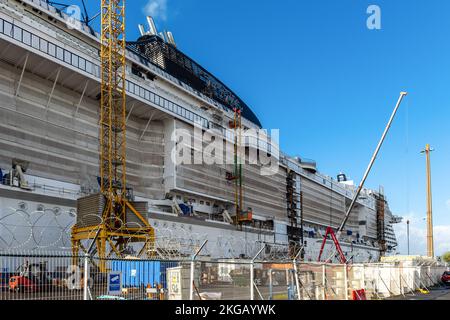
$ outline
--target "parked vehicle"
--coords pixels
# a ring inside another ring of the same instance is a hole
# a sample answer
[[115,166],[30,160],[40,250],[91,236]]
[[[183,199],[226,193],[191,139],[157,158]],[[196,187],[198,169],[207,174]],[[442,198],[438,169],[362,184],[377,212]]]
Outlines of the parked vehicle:
[[52,288],[52,280],[47,271],[46,263],[39,263],[29,264],[27,261],[25,264],[19,267],[17,271],[18,275],[11,276],[9,280],[9,290],[17,292],[35,292],[48,290]]
[[442,282],[447,285],[450,286],[450,271],[445,271],[442,276],[441,279]]

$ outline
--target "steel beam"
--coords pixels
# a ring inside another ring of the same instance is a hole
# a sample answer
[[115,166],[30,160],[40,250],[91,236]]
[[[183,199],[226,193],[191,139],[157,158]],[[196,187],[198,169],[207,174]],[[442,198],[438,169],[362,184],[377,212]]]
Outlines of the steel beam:
[[142,133],[139,139],[139,141],[140,143],[147,130],[152,120],[155,113],[155,112],[156,111],[152,112],[148,121],[145,128]]
[[89,83],[89,80],[87,80],[84,87],[78,103],[74,114],[74,117],[76,117],[80,106],[84,97],[85,93]]
[[131,115],[136,104],[136,103],[135,101],[132,105],[130,110],[126,118],[126,121],[124,122],[128,123],[129,118]]
[[15,96],[17,97],[20,91],[21,85],[23,79],[24,73],[26,69],[28,62],[29,57],[29,53],[27,53],[24,64],[22,70],[18,85],[16,91]]
[[[61,70],[61,67],[59,67],[57,73],[56,77],[54,81],[53,86],[51,91],[47,102],[46,109],[48,109],[55,89],[57,84],[57,82],[59,78]],[[46,111],[47,113],[47,110]]]

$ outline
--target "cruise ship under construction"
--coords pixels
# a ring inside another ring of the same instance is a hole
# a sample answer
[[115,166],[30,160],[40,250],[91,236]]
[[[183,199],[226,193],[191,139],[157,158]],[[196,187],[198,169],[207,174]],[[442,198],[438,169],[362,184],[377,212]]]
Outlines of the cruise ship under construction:
[[[146,218],[155,232],[157,253],[161,255],[188,255],[206,239],[208,244],[202,254],[217,258],[236,258],[253,257],[265,244],[265,254],[289,255],[293,248],[302,249],[301,259],[316,262],[327,227],[338,228],[355,193],[355,186],[342,174],[331,177],[318,173],[315,161],[279,152],[273,135],[246,135],[241,132],[261,132],[262,125],[253,111],[230,88],[177,48],[173,35],[167,32],[159,33],[150,16],[146,26],[140,26],[141,38],[126,43],[126,87],[127,189],[134,204]],[[72,19],[60,6],[37,0],[0,0],[0,248],[23,250],[71,250],[71,227],[92,223],[92,218],[76,201],[99,193],[99,104],[101,90],[100,37],[89,25]],[[379,261],[380,256],[395,254],[397,244],[392,225],[402,220],[391,213],[382,188],[375,190],[363,189],[339,240],[347,260],[355,262]],[[208,143],[177,139],[173,132],[181,132],[193,135],[210,132],[232,145],[225,158],[231,161],[195,163],[195,158],[200,149],[207,149]],[[268,154],[272,166],[241,161],[257,149],[256,155]],[[332,254],[333,242],[328,241],[325,250]],[[179,161],[181,157],[192,161]]]

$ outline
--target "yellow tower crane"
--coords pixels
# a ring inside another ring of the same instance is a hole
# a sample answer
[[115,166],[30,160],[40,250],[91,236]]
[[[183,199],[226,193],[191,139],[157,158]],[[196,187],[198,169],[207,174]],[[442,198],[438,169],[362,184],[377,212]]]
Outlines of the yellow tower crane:
[[[126,168],[126,93],[125,88],[126,80],[126,63],[125,52],[126,48],[125,33],[125,0],[101,0],[101,90],[99,131],[100,157],[100,184],[101,194],[89,196],[78,200],[78,208],[84,208],[93,202],[92,198],[99,199],[102,215],[99,223],[84,225],[76,224],[72,230],[72,243],[74,255],[78,254],[78,250],[91,251],[82,245],[82,240],[91,240],[91,249],[95,243],[100,260],[110,257],[114,253],[118,256],[122,256],[123,250],[128,243],[140,243],[144,244],[138,255],[153,253],[155,236],[154,230],[149,224],[147,218],[139,213],[131,201],[130,191],[127,187]],[[105,265],[104,261],[100,265],[100,271],[105,272]],[[129,216],[133,216],[133,224],[129,224]]]

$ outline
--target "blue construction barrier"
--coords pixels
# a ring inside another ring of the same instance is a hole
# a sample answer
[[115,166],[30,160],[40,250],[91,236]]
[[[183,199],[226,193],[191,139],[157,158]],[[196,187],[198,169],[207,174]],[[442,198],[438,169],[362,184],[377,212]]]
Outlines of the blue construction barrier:
[[125,288],[145,287],[149,285],[154,288],[157,285],[162,285],[163,288],[167,288],[167,284],[166,269],[178,266],[178,262],[145,261],[138,261],[114,260],[111,264],[111,271],[122,273],[122,286]]

